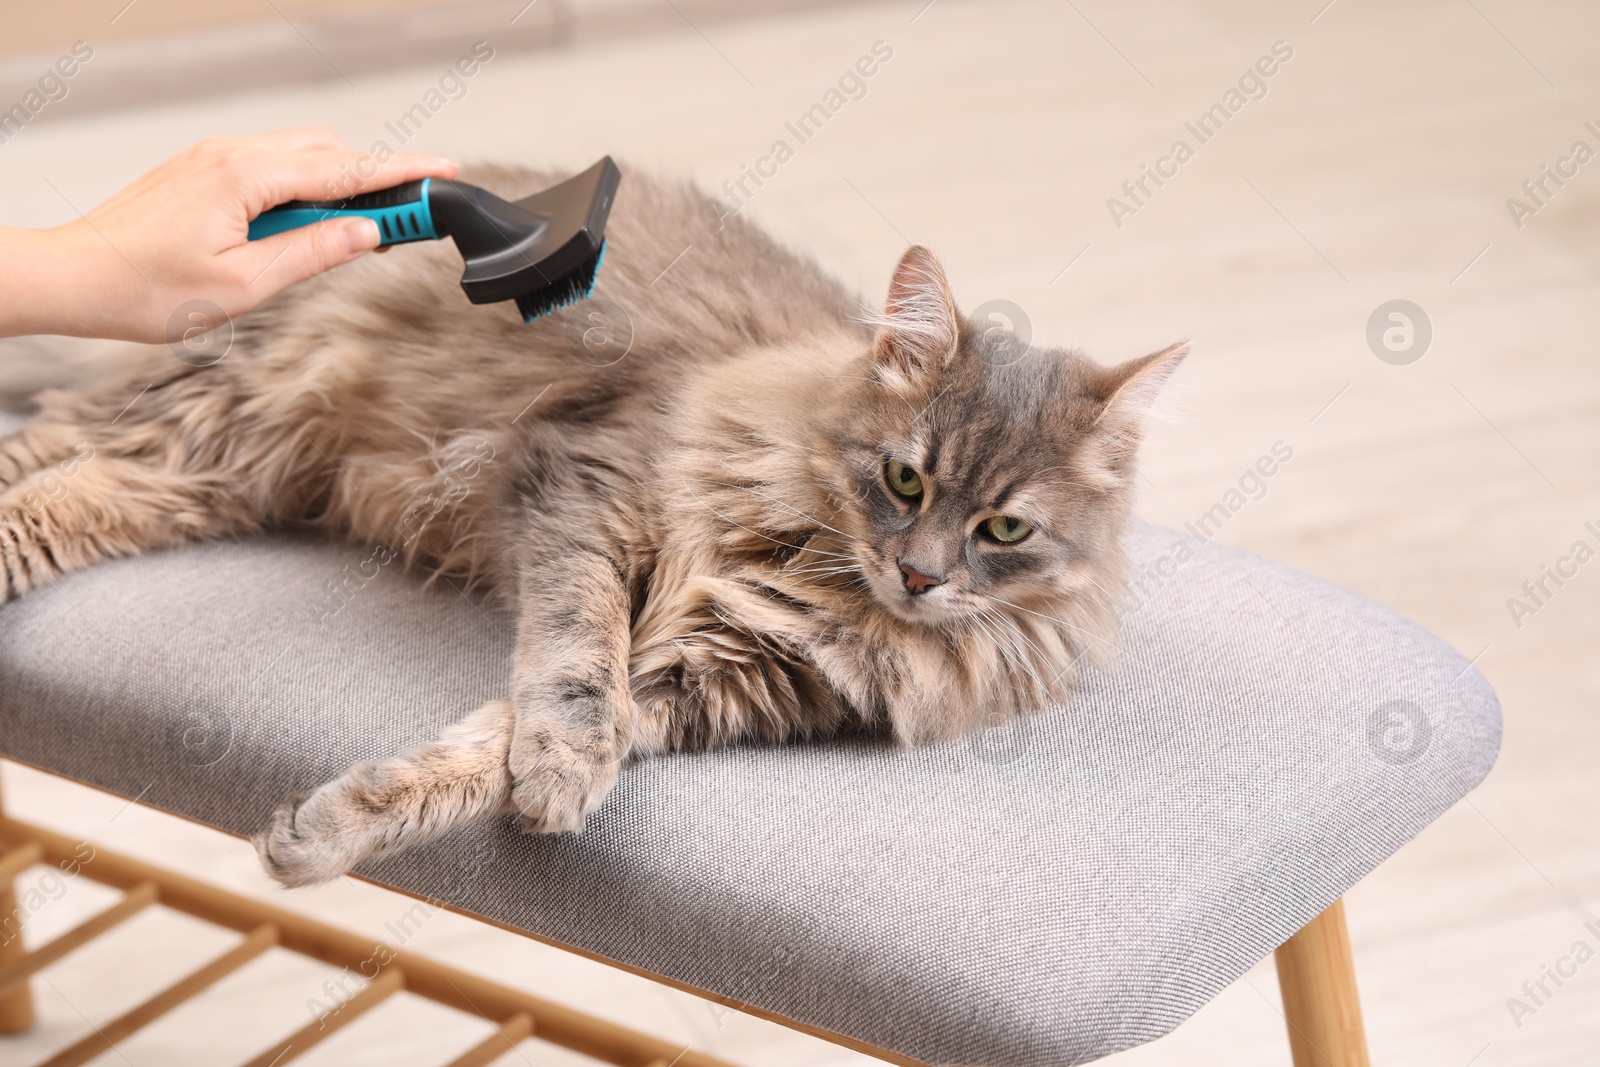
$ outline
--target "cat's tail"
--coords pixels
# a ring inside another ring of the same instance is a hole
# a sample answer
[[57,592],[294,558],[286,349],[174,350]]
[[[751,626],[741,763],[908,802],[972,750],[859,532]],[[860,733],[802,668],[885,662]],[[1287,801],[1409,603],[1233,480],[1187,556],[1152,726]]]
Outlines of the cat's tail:
[[362,862],[424,843],[463,823],[512,809],[508,757],[514,719],[509,701],[492,701],[444,731],[439,740],[388,760],[355,766],[337,779],[285,804],[253,840],[264,868],[277,882],[290,887],[320,884],[346,873]]

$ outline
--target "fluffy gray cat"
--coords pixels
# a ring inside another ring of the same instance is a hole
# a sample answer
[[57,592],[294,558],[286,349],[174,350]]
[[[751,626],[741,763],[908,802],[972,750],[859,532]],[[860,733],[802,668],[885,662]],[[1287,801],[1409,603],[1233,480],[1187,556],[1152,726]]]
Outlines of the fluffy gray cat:
[[[922,245],[908,249],[891,276],[884,313],[869,320],[836,280],[737,217],[720,220],[702,192],[629,174],[617,200],[595,297],[527,327],[509,306],[471,307],[456,284],[461,261],[440,245],[409,245],[306,282],[236,323],[233,349],[216,365],[193,367],[158,349],[129,359],[126,384],[42,395],[40,415],[0,445],[0,600],[104,558],[301,522],[403,557],[408,567],[483,583],[513,606],[519,623],[507,696],[469,713],[433,744],[349,772],[282,807],[256,841],[265,868],[283,884],[314,884],[480,816],[516,812],[528,831],[580,831],[626,760],[662,751],[876,730],[909,744],[948,736],[1069,697],[1082,658],[1110,644],[1141,419],[1188,348],[1181,345],[1107,369],[1068,349],[995,346],[958,310],[938,260]],[[467,177],[510,198],[553,184],[553,174],[496,168]],[[46,480],[88,446],[69,495],[37,508]]]

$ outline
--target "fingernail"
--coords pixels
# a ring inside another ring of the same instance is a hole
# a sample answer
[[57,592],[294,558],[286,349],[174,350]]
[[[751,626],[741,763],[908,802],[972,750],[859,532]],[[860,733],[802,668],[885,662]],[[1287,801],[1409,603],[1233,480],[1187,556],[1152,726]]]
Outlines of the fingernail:
[[344,225],[343,229],[347,250],[352,256],[378,248],[381,241],[381,237],[377,223],[369,218],[362,217],[349,220]]

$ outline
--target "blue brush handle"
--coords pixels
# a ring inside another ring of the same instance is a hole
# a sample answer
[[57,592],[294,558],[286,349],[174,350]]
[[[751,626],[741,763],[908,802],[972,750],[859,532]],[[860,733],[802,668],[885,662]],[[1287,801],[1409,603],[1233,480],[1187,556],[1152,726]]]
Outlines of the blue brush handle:
[[430,179],[422,179],[388,189],[339,200],[309,201],[291,201],[265,211],[249,223],[248,238],[252,241],[335,217],[359,216],[373,219],[379,226],[380,246],[438,238],[429,204]]

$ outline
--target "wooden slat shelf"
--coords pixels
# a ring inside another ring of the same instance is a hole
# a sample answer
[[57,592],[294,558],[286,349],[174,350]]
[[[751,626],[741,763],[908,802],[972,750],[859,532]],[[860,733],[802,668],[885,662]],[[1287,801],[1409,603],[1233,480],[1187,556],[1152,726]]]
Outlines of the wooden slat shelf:
[[25,983],[34,974],[124,922],[158,900],[159,890],[154,881],[144,880],[130,887],[120,901],[39,948],[29,952],[14,962],[0,969],[0,999]]
[[264,923],[254,930],[237,946],[111,1022],[98,1026],[95,1031],[45,1062],[41,1067],[76,1067],[115,1048],[115,1044],[197,995],[279,943],[277,927]]
[[507,1053],[519,1042],[533,1035],[534,1029],[532,1017],[525,1013],[519,1013],[501,1024],[496,1032],[451,1062],[447,1067],[484,1067]]
[[276,1067],[289,1063],[404,988],[405,976],[398,968],[391,966],[383,969],[359,991],[335,1008],[311,1021],[294,1034],[248,1062],[247,1067]]
[[509,1052],[518,1042],[533,1037],[620,1067],[733,1067],[722,1060],[317,921],[263,901],[232,893],[97,845],[91,860],[82,860],[75,840],[44,828],[0,815],[0,896],[10,891],[10,879],[39,863],[75,863],[82,876],[124,892],[122,900],[38,949],[22,952],[19,938],[0,944],[0,1033],[24,1030],[34,1017],[26,984],[29,977],[155,903],[246,935],[237,946],[46,1061],[47,1067],[72,1067],[89,1061],[276,946],[340,968],[364,969],[375,959],[388,961],[372,980],[342,1005],[266,1050],[250,1063],[280,1067],[402,990],[491,1022],[497,1031],[456,1058],[450,1067],[480,1067]]

